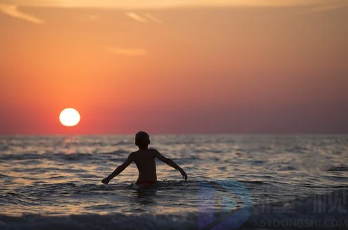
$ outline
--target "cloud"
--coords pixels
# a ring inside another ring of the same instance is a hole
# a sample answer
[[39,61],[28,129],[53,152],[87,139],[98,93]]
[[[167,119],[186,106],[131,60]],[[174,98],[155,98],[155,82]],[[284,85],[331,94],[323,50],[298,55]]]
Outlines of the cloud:
[[143,23],[154,22],[159,23],[163,23],[163,21],[161,20],[149,13],[146,13],[142,16],[133,12],[127,12],[126,15],[132,19],[133,19],[139,22]]
[[237,6],[254,7],[258,7],[269,6],[274,7],[297,6],[319,6],[327,4],[332,4],[341,3],[347,0],[164,0],[160,1],[156,0],[84,0],[0,0],[0,3],[8,3],[21,6],[29,6],[52,7],[68,7],[91,8],[114,8],[127,10],[144,9],[162,9],[171,8],[194,7],[233,7]]
[[131,18],[139,22],[144,23],[148,23],[149,21],[145,18],[133,12],[127,12],[126,15]]
[[147,50],[143,49],[129,49],[113,48],[109,48],[111,47],[107,48],[106,49],[107,52],[119,55],[132,56],[145,56],[147,54]]
[[0,12],[10,16],[28,21],[36,24],[40,24],[44,23],[44,21],[36,17],[25,13],[20,11],[16,5],[10,5],[0,4]]

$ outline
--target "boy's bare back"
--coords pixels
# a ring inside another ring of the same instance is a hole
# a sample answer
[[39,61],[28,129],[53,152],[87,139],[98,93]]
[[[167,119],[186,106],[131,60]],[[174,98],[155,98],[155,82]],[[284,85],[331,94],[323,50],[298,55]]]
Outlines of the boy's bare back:
[[155,153],[158,151],[154,149],[139,149],[138,151],[131,153],[131,155],[137,167],[139,172],[139,176],[137,181],[148,182],[153,182],[157,181],[156,169],[155,156],[156,158]]
[[168,165],[176,169],[181,173],[185,180],[187,180],[187,176],[186,172],[173,161],[167,158],[162,155],[155,149],[148,149],[148,146],[150,143],[149,135],[143,131],[137,133],[135,139],[135,143],[139,148],[139,150],[131,153],[125,162],[114,170],[110,175],[102,180],[102,183],[107,184],[113,178],[119,174],[134,161],[136,163],[139,173],[138,179],[136,184],[141,185],[151,185],[157,181],[156,168],[155,158],[157,158]]

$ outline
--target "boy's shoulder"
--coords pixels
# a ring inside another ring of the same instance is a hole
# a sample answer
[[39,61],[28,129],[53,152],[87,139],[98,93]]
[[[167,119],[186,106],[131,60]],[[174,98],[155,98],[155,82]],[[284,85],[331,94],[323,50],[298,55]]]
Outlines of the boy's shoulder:
[[153,148],[149,148],[149,151],[154,154],[159,154],[159,151],[157,149]]
[[142,153],[146,152],[156,154],[160,152],[156,149],[154,148],[150,148],[146,150],[138,150],[130,153],[130,156],[135,156],[142,152]]

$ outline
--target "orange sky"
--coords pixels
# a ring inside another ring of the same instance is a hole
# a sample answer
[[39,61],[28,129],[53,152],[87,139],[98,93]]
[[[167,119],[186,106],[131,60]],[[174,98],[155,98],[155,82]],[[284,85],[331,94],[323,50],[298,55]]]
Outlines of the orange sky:
[[[149,1],[131,0],[127,1],[53,0],[42,1],[26,0],[0,0],[0,134],[44,134],[77,133],[88,134],[133,133],[142,129],[155,133],[348,133],[348,64],[348,3],[340,0],[285,0],[280,3],[274,0],[188,1]],[[81,122],[77,127],[69,128],[61,126],[57,117],[64,107],[75,107],[81,114]]]

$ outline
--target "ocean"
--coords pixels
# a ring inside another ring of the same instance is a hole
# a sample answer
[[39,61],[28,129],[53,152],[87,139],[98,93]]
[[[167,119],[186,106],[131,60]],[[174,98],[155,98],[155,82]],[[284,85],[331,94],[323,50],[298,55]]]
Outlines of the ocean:
[[103,185],[101,181],[126,159],[130,152],[137,150],[132,135],[101,136],[0,136],[0,229],[125,229],[232,229],[238,227],[242,229],[348,229],[348,208],[346,190],[348,186],[348,135],[152,135],[150,148],[155,148],[182,167],[188,173],[188,181],[184,181],[178,171],[156,160],[158,181],[157,185],[147,188],[135,186],[138,172],[134,163],[107,185]]

